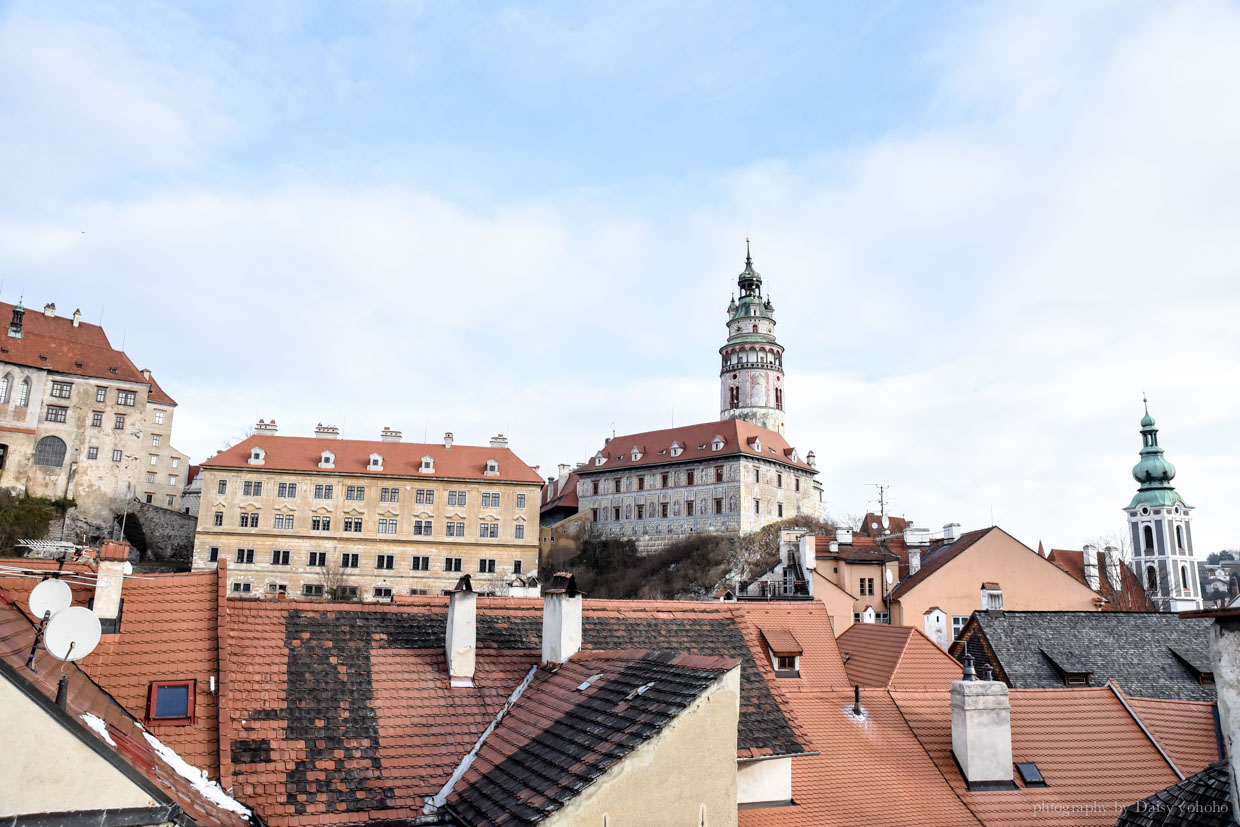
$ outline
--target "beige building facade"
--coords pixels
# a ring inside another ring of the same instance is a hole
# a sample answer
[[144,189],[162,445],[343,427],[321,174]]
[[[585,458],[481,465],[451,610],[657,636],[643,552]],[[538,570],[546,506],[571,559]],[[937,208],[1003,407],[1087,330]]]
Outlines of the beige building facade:
[[467,572],[479,593],[510,594],[516,578],[536,574],[539,548],[538,507],[541,480],[536,472],[512,453],[501,435],[485,446],[455,445],[449,433],[442,444],[401,443],[399,432],[385,429],[379,441],[341,440],[335,428],[320,426],[313,438],[278,436],[274,423],[259,422],[258,433],[202,464],[202,494],[194,547],[194,569],[208,568],[226,557],[230,594],[257,596],[340,597],[387,601],[398,595],[445,593]]
[[0,303],[0,313],[11,316],[7,331],[0,333],[0,486],[52,499],[69,498],[76,502],[74,539],[91,541],[111,535],[113,517],[121,513],[129,495],[163,508],[178,509],[189,459],[171,445],[176,403],[156,382],[149,370],[138,370],[124,353],[111,347],[101,327],[82,322],[78,311],[70,318],[59,317],[51,303],[40,313],[27,313],[24,308]]

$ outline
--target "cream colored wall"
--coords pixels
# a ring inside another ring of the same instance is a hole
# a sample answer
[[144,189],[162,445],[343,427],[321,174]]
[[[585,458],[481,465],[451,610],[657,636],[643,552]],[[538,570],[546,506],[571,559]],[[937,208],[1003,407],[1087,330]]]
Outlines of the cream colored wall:
[[698,827],[704,806],[706,827],[732,827],[738,823],[736,753],[740,679],[739,668],[734,667],[658,734],[632,752],[546,821],[547,827],[602,827],[606,816],[606,827],[663,827],[674,825]]
[[0,813],[11,815],[108,809],[153,807],[158,804],[140,788],[70,732],[7,680],[0,678],[0,732],[4,733],[5,760],[0,763]]
[[1031,611],[1096,610],[1094,599],[1097,595],[1084,585],[1001,530],[995,529],[899,598],[893,608],[892,623],[922,627],[924,613],[933,606],[941,607],[948,616],[949,630],[952,616],[966,616],[981,608],[981,586],[983,582],[997,582],[1002,589],[1004,610]]
[[826,575],[821,572],[824,568],[830,571],[833,561],[818,561],[815,573],[814,598],[823,603],[831,620],[833,633],[837,636],[852,625],[855,601],[853,596],[844,591]]
[[[537,572],[539,545],[539,484],[488,480],[457,480],[368,475],[343,475],[336,471],[292,473],[255,467],[250,470],[203,468],[203,487],[194,547],[194,569],[212,568],[208,551],[215,546],[228,561],[229,593],[236,582],[251,583],[251,597],[269,593],[269,583],[285,584],[289,597],[301,596],[303,585],[324,583],[324,568],[308,566],[310,551],[326,552],[329,565],[338,564],[342,553],[359,553],[360,568],[343,570],[344,585],[359,586],[359,598],[369,598],[376,586],[390,587],[397,596],[417,590],[433,595],[453,587],[463,574],[470,574],[474,591],[504,593],[504,579],[513,574],[514,560],[521,560],[523,576]],[[499,517],[499,538],[478,538],[478,525],[483,515]],[[434,520],[434,534],[430,537],[412,535],[413,520]],[[312,516],[331,516],[332,531],[318,533],[310,529]],[[448,490],[467,490],[467,505],[463,508],[447,505]],[[465,537],[446,537],[444,527],[448,519],[465,523]],[[481,508],[482,491],[499,491],[500,509]],[[294,530],[274,529],[275,514],[294,514]],[[365,498],[361,503],[345,500],[346,486],[365,486]],[[293,498],[277,498],[279,482],[296,482],[298,494]],[[242,483],[262,480],[262,497],[244,497]],[[364,532],[343,532],[344,517],[362,517]],[[334,485],[332,500],[313,499],[315,484]],[[259,514],[259,528],[239,527],[241,511]],[[379,518],[398,520],[397,534],[378,534]],[[237,564],[235,555],[238,548],[255,549],[254,564]],[[289,566],[272,566],[272,550],[290,550]],[[380,488],[399,488],[398,503],[380,503]],[[417,504],[415,494],[418,489],[435,490],[435,504]],[[461,572],[444,572],[445,557],[462,557]],[[379,554],[395,556],[394,570],[376,569]],[[483,574],[478,571],[479,559],[496,559],[496,572]],[[411,566],[413,557],[429,557],[430,571],[414,571]],[[524,525],[524,539],[515,540],[515,525]],[[215,511],[223,513],[223,526],[213,526]],[[515,507],[518,493],[526,496],[524,509]],[[227,481],[226,494],[217,494],[220,479]]]
[[737,804],[772,804],[790,801],[792,797],[792,757],[783,757],[738,762],[737,771]]

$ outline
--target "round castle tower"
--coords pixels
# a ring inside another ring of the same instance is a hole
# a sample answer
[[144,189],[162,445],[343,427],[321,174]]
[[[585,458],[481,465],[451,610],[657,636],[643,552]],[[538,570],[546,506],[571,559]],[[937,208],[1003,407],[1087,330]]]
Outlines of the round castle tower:
[[762,296],[762,277],[754,269],[747,238],[747,252],[744,269],[738,278],[739,298],[733,298],[728,307],[728,340],[721,349],[721,420],[739,419],[785,434],[783,348],[775,339],[774,306]]

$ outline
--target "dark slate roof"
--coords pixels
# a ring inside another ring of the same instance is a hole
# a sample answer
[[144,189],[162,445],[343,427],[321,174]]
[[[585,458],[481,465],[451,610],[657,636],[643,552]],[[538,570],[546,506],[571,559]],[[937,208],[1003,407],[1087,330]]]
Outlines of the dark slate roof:
[[1117,822],[1117,827],[1228,827],[1236,823],[1231,819],[1230,776],[1226,760],[1220,760],[1205,769],[1126,808]]
[[447,799],[447,808],[466,823],[502,826],[537,824],[559,809],[635,749],[654,736],[696,700],[738,661],[635,650],[623,652],[583,652],[554,672],[538,669],[528,687],[482,744],[475,759]]
[[1209,665],[1209,619],[1182,619],[1175,614],[1151,612],[1100,612],[1078,611],[1046,612],[975,612],[970,623],[976,624],[997,658],[1003,674],[1014,688],[1051,688],[1064,686],[1063,677],[1044,652],[1049,652],[1062,666],[1090,672],[1089,686],[1101,686],[1113,679],[1130,695],[1155,698],[1214,701],[1215,686],[1201,684],[1188,664]]

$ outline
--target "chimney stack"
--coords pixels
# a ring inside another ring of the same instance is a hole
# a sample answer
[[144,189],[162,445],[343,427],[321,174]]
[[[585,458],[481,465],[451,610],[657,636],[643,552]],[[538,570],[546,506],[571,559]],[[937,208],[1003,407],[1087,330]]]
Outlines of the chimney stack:
[[46,303],[43,310],[45,316],[48,318],[56,318],[56,305],[53,303]]
[[908,567],[909,575],[915,574],[920,570],[922,549],[918,548],[908,548]]
[[401,431],[392,429],[385,425],[380,434],[381,441],[386,442],[393,442],[398,443],[402,441],[403,435]]
[[952,682],[950,693],[952,732],[952,750],[969,790],[1017,789],[1012,777],[1013,770],[1009,690],[1004,682],[991,680],[977,680],[973,673],[971,657],[966,656],[964,679]]
[[1086,581],[1088,586],[1095,591],[1099,591],[1100,587],[1100,582],[1097,551],[1097,547],[1091,544],[1085,544],[1082,551],[1083,557],[1083,568]]
[[950,523],[943,526],[943,539],[949,542],[953,542],[960,537],[960,523]]
[[444,440],[443,440],[445,449],[450,450],[452,446],[453,442],[453,432],[446,432],[444,435]]
[[499,434],[490,438],[490,447],[495,448],[506,448],[508,445],[508,440],[503,434]]
[[564,463],[560,463],[557,467],[558,471],[558,476],[561,477],[565,476],[572,471],[572,466]]
[[560,571],[554,575],[548,586],[543,590],[544,604],[541,663],[565,663],[580,650],[582,639],[582,594],[577,588],[574,575]]
[[836,539],[839,543],[846,544],[851,544],[853,541],[853,533],[851,529],[843,528],[837,528],[836,533]]
[[115,633],[121,607],[123,581],[131,547],[128,542],[107,540],[102,542],[98,555],[98,566],[92,611],[99,617],[105,631]]
[[810,450],[806,455],[806,463],[811,467],[816,468],[816,456],[814,451]]
[[1121,562],[1118,548],[1109,545],[1104,547],[1104,560],[1106,568],[1106,575],[1113,591],[1117,594],[1122,593],[1123,588],[1121,570]]
[[326,426],[319,422],[315,429],[315,436],[324,439],[339,439],[340,429],[336,426]]
[[75,309],[72,318],[73,319],[72,323],[75,328],[80,326],[81,314],[80,309]]
[[475,670],[476,652],[476,593],[472,590],[470,575],[464,574],[450,593],[445,640],[445,652],[451,687],[472,687]]
[[268,422],[260,418],[254,428],[255,434],[264,435],[269,435],[273,436],[278,434],[278,430],[276,422],[274,419]]

